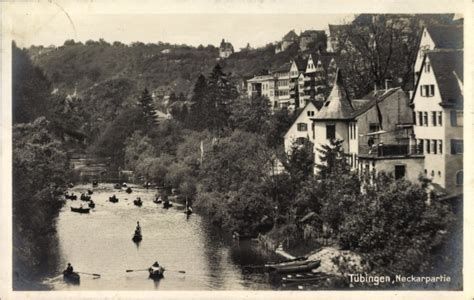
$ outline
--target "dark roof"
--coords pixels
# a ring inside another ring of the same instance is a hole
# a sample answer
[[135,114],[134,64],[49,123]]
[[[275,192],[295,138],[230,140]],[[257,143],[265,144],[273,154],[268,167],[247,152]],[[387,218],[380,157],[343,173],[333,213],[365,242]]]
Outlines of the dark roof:
[[354,118],[364,113],[374,106],[375,106],[376,103],[379,103],[389,98],[393,95],[395,95],[397,91],[401,91],[403,90],[399,87],[395,88],[393,88],[386,90],[385,89],[381,90],[373,91],[368,94],[361,99],[359,100],[366,100],[365,104],[361,103],[360,107],[355,111],[354,110],[353,116]]
[[324,30],[307,30],[303,32],[300,34],[300,38],[302,36],[314,36],[323,35],[325,34]]
[[289,63],[284,63],[284,64],[276,68],[272,71],[272,73],[281,72],[289,72],[289,71],[291,67],[291,63],[287,62]]
[[362,108],[366,106],[371,100],[369,99],[354,99],[351,101],[353,108],[357,111]]
[[289,41],[293,41],[297,39],[298,37],[298,35],[293,31],[295,30],[292,30],[288,32],[282,39],[283,40]]
[[463,25],[435,25],[426,27],[428,32],[429,32],[430,36],[435,44],[435,48],[440,49],[463,49]]
[[463,97],[459,81],[463,84],[463,50],[435,50],[433,51],[427,51],[426,54],[431,64],[440,92],[442,100],[441,105],[455,105],[462,104],[463,100]]
[[303,59],[302,57],[297,57],[292,60],[296,63],[296,65],[299,71],[305,71],[306,69],[307,63],[307,59]]
[[342,77],[339,69],[338,68],[335,78],[335,82],[330,94],[324,104],[320,110],[316,115],[314,119],[315,121],[322,120],[342,120],[351,119],[354,112],[354,109],[348,97],[342,81]]

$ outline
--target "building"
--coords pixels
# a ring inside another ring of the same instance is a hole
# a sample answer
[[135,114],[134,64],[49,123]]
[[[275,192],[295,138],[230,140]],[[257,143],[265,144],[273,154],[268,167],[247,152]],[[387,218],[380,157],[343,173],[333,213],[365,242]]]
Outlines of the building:
[[462,194],[463,180],[463,50],[441,50],[425,50],[423,60],[418,71],[419,75],[412,98],[415,122],[414,131],[416,138],[416,142],[420,150],[425,156],[424,174],[435,184],[443,188],[450,194]]
[[463,25],[436,25],[434,26],[429,26],[424,28],[420,37],[418,48],[418,52],[416,58],[414,66],[414,81],[416,84],[421,69],[421,65],[423,61],[425,52],[430,50],[441,49],[463,49]]
[[268,98],[271,106],[272,110],[279,108],[279,104],[277,99],[276,92],[277,83],[278,79],[273,75],[269,74],[270,75],[265,75],[255,76],[247,81],[247,95],[250,97],[257,95],[258,96],[264,96]]
[[299,37],[299,47],[301,51],[305,51],[310,49],[317,50],[325,51],[327,48],[327,36],[324,30],[307,30],[303,32],[302,32]]
[[289,48],[293,44],[298,42],[298,35],[293,31],[295,30],[291,30],[282,38],[281,42],[279,42],[276,44],[275,53],[283,52],[284,51]]
[[219,57],[222,58],[226,58],[230,56],[230,55],[234,53],[234,49],[231,43],[230,42],[226,42],[224,41],[226,40],[222,39],[219,49]]
[[304,144],[309,141],[314,144],[315,134],[312,119],[319,110],[316,106],[314,102],[308,102],[302,110],[296,119],[286,133],[284,137],[284,144],[286,153],[290,153],[294,143],[300,144]]
[[423,174],[423,156],[416,147],[413,132],[412,111],[409,98],[401,88],[386,88],[382,90],[373,91],[361,99],[349,100],[338,71],[336,75],[335,83],[328,98],[318,113],[312,118],[314,131],[315,161],[321,164],[317,149],[321,149],[322,145],[329,144],[332,139],[343,140],[343,150],[352,170],[356,171],[370,179],[380,171],[392,174],[397,178],[404,177],[414,182],[418,181],[419,176]]

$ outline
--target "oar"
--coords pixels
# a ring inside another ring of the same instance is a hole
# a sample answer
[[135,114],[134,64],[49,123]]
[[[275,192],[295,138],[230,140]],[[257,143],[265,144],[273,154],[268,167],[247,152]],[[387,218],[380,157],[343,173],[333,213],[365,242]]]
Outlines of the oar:
[[96,273],[92,273],[82,272],[76,271],[76,273],[82,274],[95,276],[100,277],[101,275]]
[[182,270],[170,270],[165,268],[164,271],[172,272],[176,272],[185,274],[186,272]]
[[136,270],[126,270],[126,272],[132,272],[143,271],[147,271],[150,269],[138,269]]

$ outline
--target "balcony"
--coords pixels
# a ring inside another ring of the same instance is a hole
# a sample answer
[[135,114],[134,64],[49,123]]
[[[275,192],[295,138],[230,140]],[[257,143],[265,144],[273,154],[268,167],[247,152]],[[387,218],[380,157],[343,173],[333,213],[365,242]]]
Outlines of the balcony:
[[403,157],[417,155],[423,155],[416,145],[400,144],[375,144],[371,146],[365,145],[359,145],[359,156],[362,157],[380,158],[387,157]]

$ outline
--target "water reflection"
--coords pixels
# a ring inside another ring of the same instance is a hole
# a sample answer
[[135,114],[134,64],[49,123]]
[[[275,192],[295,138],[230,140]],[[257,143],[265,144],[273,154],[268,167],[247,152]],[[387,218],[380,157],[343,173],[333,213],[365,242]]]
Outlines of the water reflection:
[[[59,250],[57,264],[50,267],[57,275],[62,271],[67,262],[71,262],[76,270],[98,273],[102,275],[97,281],[82,275],[80,286],[68,286],[61,280],[53,281],[52,288],[60,290],[144,290],[149,289],[172,290],[254,289],[271,289],[266,276],[259,268],[253,269],[246,266],[261,265],[268,260],[274,260],[273,256],[260,251],[250,242],[235,243],[228,235],[206,222],[205,218],[197,214],[188,215],[184,213],[184,206],[177,203],[169,209],[163,209],[162,205],[153,203],[154,191],[134,188],[131,196],[113,189],[112,185],[100,185],[94,191],[92,197],[97,206],[88,214],[78,214],[70,211],[70,205],[78,205],[79,200],[68,202],[61,212],[57,222]],[[155,281],[148,278],[148,272],[144,271],[125,273],[127,269],[146,269],[156,260],[167,269],[164,280]],[[144,239],[136,244],[131,239],[131,234],[135,228],[138,219],[140,223]],[[113,204],[107,200],[114,192],[121,201]],[[139,196],[143,202],[143,207],[136,207],[132,201]],[[82,192],[80,187],[73,190],[76,194]],[[179,273],[183,269],[185,274]]]

